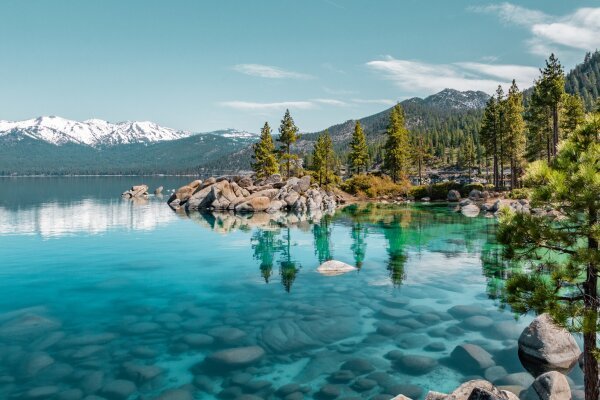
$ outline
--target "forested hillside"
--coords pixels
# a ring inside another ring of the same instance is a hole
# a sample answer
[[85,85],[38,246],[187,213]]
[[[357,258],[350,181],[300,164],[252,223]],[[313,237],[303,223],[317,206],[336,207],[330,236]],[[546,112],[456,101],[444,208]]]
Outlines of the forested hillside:
[[196,173],[206,164],[216,159],[219,170],[229,174],[228,164],[221,162],[225,157],[249,144],[252,139],[231,138],[213,134],[196,135],[183,139],[146,144],[140,143],[98,148],[73,143],[69,143],[59,146],[18,134],[13,134],[0,137],[0,175],[33,175],[46,174],[50,175],[87,174],[179,174]]
[[577,94],[582,98],[585,107],[587,111],[591,111],[594,107],[598,98],[600,97],[600,50],[593,53],[586,53],[583,63],[578,65],[566,75],[565,89],[567,93],[573,94]]

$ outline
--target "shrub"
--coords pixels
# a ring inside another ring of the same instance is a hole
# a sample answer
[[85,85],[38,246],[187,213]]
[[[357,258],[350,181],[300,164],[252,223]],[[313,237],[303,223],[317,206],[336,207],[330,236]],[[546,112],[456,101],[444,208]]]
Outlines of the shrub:
[[370,198],[374,198],[386,195],[390,196],[407,195],[411,183],[405,182],[395,183],[387,176],[379,176],[360,174],[347,180],[342,184],[341,188],[348,193],[360,196],[365,196]]
[[424,197],[430,197],[431,200],[446,200],[447,198],[448,191],[453,190],[457,190],[461,191],[462,185],[456,182],[450,181],[452,182],[444,182],[438,183],[431,185],[425,185],[414,187],[411,191],[411,195],[416,199],[420,199]]
[[508,198],[517,200],[520,199],[528,199],[530,195],[531,191],[530,189],[526,188],[516,188],[509,192],[508,194]]

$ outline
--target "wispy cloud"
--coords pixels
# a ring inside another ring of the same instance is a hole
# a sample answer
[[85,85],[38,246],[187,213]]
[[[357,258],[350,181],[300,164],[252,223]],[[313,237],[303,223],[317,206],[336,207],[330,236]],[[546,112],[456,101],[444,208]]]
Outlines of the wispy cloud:
[[351,102],[358,104],[366,104],[383,105],[387,106],[396,104],[396,101],[389,99],[361,99],[355,98],[351,100],[353,101]]
[[319,98],[317,99],[313,99],[314,102],[326,105],[339,106],[345,106],[349,105],[345,102],[340,100],[335,99],[323,98]]
[[408,95],[437,92],[446,88],[451,88],[459,90],[481,90],[491,94],[499,84],[507,84],[515,79],[520,86],[526,87],[530,85],[538,72],[537,68],[515,65],[500,65],[470,62],[446,64],[434,64],[411,60],[401,60],[388,56],[382,59],[368,62],[367,66],[373,70],[381,73],[385,79],[392,81]]
[[230,101],[220,102],[219,105],[230,108],[245,111],[253,111],[266,113],[276,111],[281,111],[287,109],[312,109],[321,106],[346,107],[348,103],[342,100],[327,98],[315,98],[315,99],[296,101],[268,102],[234,101]]
[[219,104],[223,106],[239,110],[250,111],[268,112],[275,111],[279,111],[287,109],[309,109],[315,106],[314,102],[306,101],[290,101],[266,103],[260,102],[238,101],[228,101],[219,103]]
[[312,79],[313,77],[307,74],[285,70],[278,67],[258,64],[239,64],[232,67],[233,70],[247,75],[272,79]]
[[541,11],[529,9],[509,3],[502,3],[483,6],[471,7],[470,11],[495,14],[505,23],[526,27],[532,35],[526,42],[531,53],[547,56],[549,52],[561,49],[572,49],[590,51],[600,48],[600,7],[592,8],[580,8],[569,14],[558,16],[549,15]]

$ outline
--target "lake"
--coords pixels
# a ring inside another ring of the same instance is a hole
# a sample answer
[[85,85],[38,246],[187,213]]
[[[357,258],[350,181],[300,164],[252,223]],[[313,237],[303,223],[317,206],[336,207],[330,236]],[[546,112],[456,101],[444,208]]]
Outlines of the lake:
[[[487,217],[467,218],[443,204],[397,206],[379,205],[350,206],[331,215],[300,216],[259,214],[248,216],[172,212],[164,196],[134,201],[120,199],[120,193],[137,183],[165,187],[165,193],[192,180],[188,177],[76,177],[72,178],[0,178],[0,399],[14,398],[91,399],[258,399],[349,398],[386,399],[401,393],[418,400],[430,390],[449,392],[471,377],[480,376],[516,390],[533,382],[519,360],[516,340],[533,316],[516,318],[498,299],[506,272],[501,266],[500,248],[494,242],[496,220]],[[333,258],[358,267],[356,271],[338,276],[321,276],[316,270],[320,263]],[[453,349],[462,344],[474,344],[489,361],[484,367],[474,365]],[[583,382],[579,367],[570,372],[571,386],[579,388]]]

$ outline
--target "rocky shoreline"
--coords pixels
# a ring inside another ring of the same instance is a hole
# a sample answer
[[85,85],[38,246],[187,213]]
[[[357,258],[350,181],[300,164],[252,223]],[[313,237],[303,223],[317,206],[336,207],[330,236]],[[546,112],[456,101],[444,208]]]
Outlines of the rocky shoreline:
[[187,211],[232,211],[236,213],[243,213],[262,212],[273,213],[283,210],[299,213],[334,210],[339,200],[335,194],[320,187],[316,184],[311,184],[311,179],[309,175],[299,178],[293,177],[284,181],[280,175],[276,174],[266,179],[254,180],[247,176],[242,176],[211,178],[204,180],[196,180],[176,190],[169,198],[167,202],[173,210],[185,209]]

